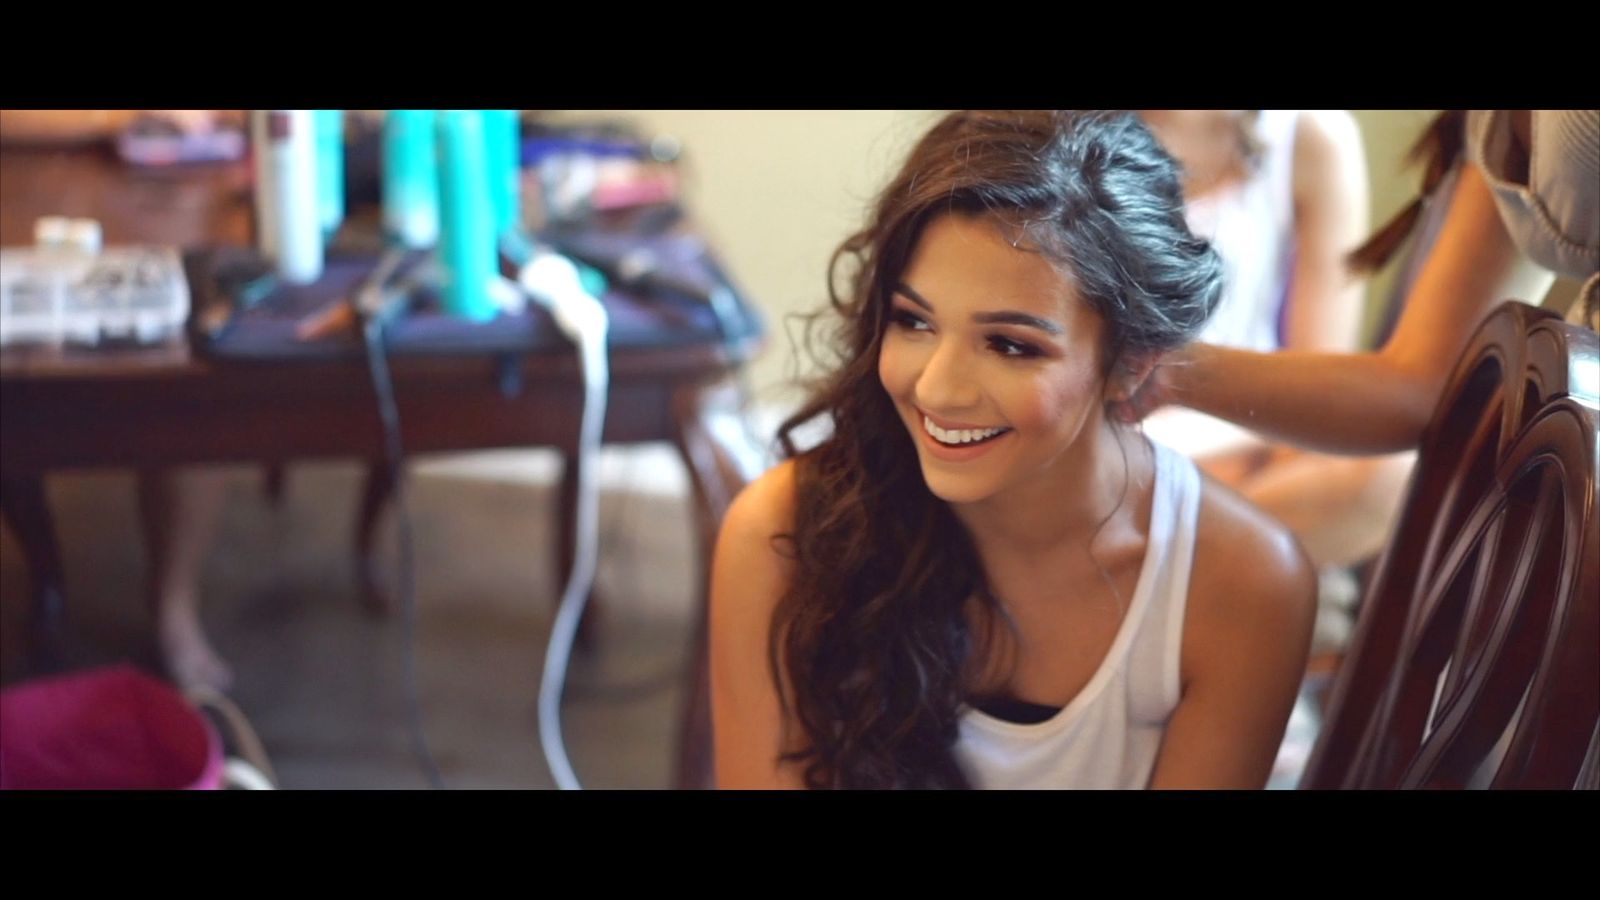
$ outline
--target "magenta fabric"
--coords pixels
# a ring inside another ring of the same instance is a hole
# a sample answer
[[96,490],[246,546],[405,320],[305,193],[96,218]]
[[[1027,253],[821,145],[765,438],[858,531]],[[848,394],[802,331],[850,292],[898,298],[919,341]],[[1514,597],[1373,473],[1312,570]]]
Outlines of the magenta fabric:
[[0,789],[109,790],[214,789],[221,786],[223,765],[221,741],[209,722],[170,685],[125,664],[30,681],[0,690]]

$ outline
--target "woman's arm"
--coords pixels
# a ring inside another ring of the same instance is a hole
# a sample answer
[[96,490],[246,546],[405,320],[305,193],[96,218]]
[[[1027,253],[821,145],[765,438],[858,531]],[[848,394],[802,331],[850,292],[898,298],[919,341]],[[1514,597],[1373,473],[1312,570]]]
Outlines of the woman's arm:
[[1368,175],[1359,127],[1347,110],[1307,110],[1300,113],[1294,138],[1293,189],[1295,264],[1287,305],[1285,344],[1286,349],[1348,352],[1356,349],[1362,316],[1364,280],[1352,275],[1343,258],[1362,241],[1368,230]]
[[789,580],[790,563],[773,548],[773,536],[792,529],[794,498],[794,464],[786,461],[747,487],[729,508],[720,531],[713,564],[710,605],[710,668],[716,780],[718,788],[767,789],[804,787],[799,767],[778,761],[787,737],[794,738],[793,725],[784,717],[768,661],[769,636],[776,606]]
[[1289,532],[1231,491],[1208,481],[1203,495],[1180,650],[1181,698],[1167,725],[1150,786],[1159,789],[1258,789],[1266,785],[1304,674],[1316,611],[1316,582],[1313,568]]
[[142,117],[163,119],[186,132],[206,132],[223,126],[244,127],[243,110],[26,110],[0,110],[0,142],[20,144],[79,144],[112,139]]
[[[1351,272],[1344,257],[1360,243],[1368,232],[1368,173],[1358,124],[1347,110],[1304,110],[1299,113],[1293,137],[1292,177],[1294,265],[1285,304],[1283,349],[1345,353],[1358,351],[1365,280]],[[1307,456],[1303,450],[1287,444],[1272,444],[1255,435],[1251,452],[1197,457],[1206,472],[1239,489],[1265,469],[1290,465]]]
[[130,124],[139,114],[140,110],[48,110],[23,109],[19,110],[0,110],[0,141],[19,144],[88,143],[111,138]]
[[1496,305],[1507,298],[1539,302],[1553,277],[1524,259],[1504,228],[1480,170],[1468,164],[1457,184],[1440,234],[1410,294],[1394,335],[1379,352],[1360,354],[1283,351],[1267,354],[1197,344],[1175,354],[1164,366],[1173,400],[1253,429],[1275,439],[1336,453],[1382,453],[1414,447],[1437,402],[1444,383],[1473,331]]
[[[1292,222],[1285,226],[1293,243],[1294,262],[1284,309],[1284,347],[1297,350],[1351,352],[1357,349],[1362,312],[1363,280],[1351,276],[1343,257],[1363,239],[1367,231],[1368,176],[1359,127],[1348,111],[1342,110],[1299,110],[1292,135],[1289,186],[1292,204]],[[1200,462],[1206,472],[1237,488],[1265,466],[1283,464],[1301,455],[1299,449],[1266,441],[1261,436],[1193,411],[1174,407],[1158,411],[1145,420],[1145,432],[1157,440],[1178,447]]]

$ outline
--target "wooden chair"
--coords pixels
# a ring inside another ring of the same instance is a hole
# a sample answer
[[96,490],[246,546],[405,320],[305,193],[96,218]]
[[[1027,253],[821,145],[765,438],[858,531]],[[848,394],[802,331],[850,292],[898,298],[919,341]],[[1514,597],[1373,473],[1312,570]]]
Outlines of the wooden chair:
[[1513,302],[1500,307],[1475,334],[1454,373],[1424,434],[1404,509],[1363,602],[1355,633],[1333,687],[1326,721],[1301,782],[1302,788],[1600,788],[1600,497],[1597,493],[1597,411],[1600,407],[1600,343],[1593,331],[1566,324],[1553,314]]
[[694,520],[706,553],[701,557],[697,583],[701,586],[680,720],[674,787],[680,789],[705,789],[714,787],[714,764],[709,671],[709,602],[711,553],[726,512],[742,489],[761,475],[770,461],[745,427],[744,415],[749,401],[742,382],[729,379],[709,390],[696,393],[680,392],[674,401],[672,414],[680,424],[678,441],[680,453],[692,464],[687,468],[695,486]]

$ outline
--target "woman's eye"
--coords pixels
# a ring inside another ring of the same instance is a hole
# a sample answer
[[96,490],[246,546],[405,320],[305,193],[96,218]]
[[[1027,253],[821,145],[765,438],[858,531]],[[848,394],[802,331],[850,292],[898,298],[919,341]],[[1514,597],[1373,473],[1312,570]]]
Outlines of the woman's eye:
[[899,327],[915,331],[926,331],[931,329],[928,323],[919,316],[903,309],[896,309],[891,312],[891,322]]
[[988,338],[990,348],[1002,356],[1020,358],[1029,358],[1039,356],[1040,352],[1037,348],[1029,344],[1013,340],[1002,336],[995,335]]

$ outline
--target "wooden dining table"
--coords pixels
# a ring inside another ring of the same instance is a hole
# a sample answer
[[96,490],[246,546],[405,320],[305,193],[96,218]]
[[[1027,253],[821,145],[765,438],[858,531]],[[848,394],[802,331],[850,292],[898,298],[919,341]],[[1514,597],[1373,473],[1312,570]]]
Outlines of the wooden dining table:
[[[30,574],[31,631],[45,640],[62,627],[65,604],[61,555],[42,480],[47,473],[110,467],[144,469],[218,463],[266,463],[333,458],[384,459],[384,435],[366,362],[359,357],[281,361],[234,361],[207,354],[187,334],[147,347],[6,346],[0,355],[0,505],[23,550]],[[723,511],[752,472],[748,445],[741,446],[739,369],[762,345],[759,333],[733,340],[708,334],[704,340],[612,347],[604,440],[607,444],[670,441],[689,470],[699,542],[696,593],[700,610],[677,763],[679,786],[706,785],[710,766],[704,601],[710,554]],[[252,241],[253,195],[249,161],[157,170],[129,167],[106,146],[0,148],[0,246],[28,245],[39,216],[60,215],[98,219],[106,245],[163,244],[188,250],[210,246],[247,247]],[[403,445],[408,455],[514,447],[555,447],[568,459],[562,482],[558,583],[572,561],[578,427],[583,398],[580,368],[570,347],[554,346],[514,356],[513,389],[509,389],[505,355],[410,355],[393,359],[392,372]]]

